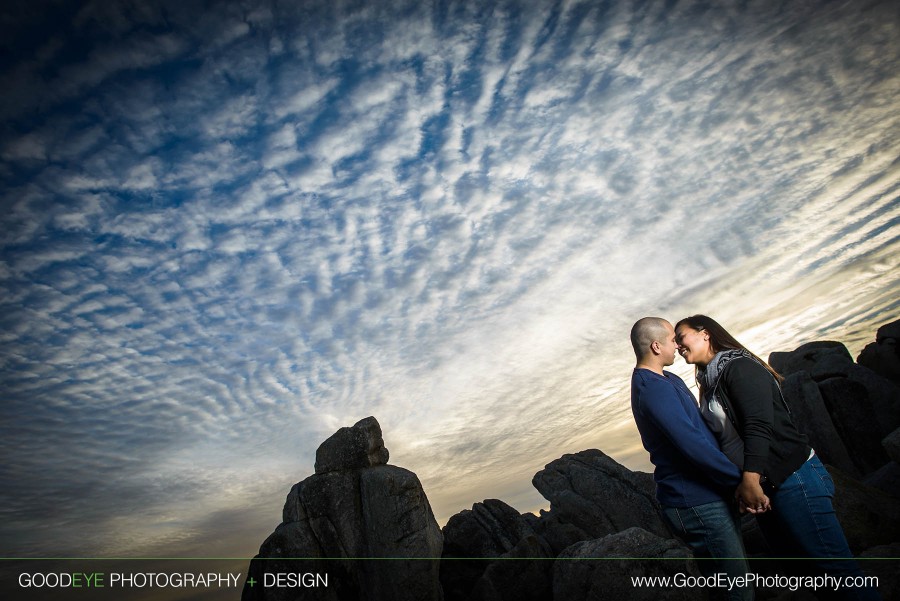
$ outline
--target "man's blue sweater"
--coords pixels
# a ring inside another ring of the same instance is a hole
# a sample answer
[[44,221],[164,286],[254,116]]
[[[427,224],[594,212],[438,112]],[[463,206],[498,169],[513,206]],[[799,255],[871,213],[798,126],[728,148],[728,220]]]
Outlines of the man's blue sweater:
[[741,472],[721,451],[713,435],[704,423],[693,396],[681,378],[669,372],[660,375],[647,369],[636,368],[632,375],[631,398],[632,410],[643,444],[655,466],[654,477],[657,487],[657,498],[662,505],[673,507],[689,507],[721,500],[730,501],[734,490],[741,480]]

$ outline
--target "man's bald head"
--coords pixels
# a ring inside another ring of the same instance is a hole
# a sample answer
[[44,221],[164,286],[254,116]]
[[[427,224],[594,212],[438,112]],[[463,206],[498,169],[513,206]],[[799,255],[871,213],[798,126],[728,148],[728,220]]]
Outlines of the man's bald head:
[[662,318],[654,317],[644,317],[636,322],[632,328],[630,337],[634,352],[637,360],[640,361],[643,357],[651,352],[650,348],[653,342],[657,342],[664,343],[672,326],[668,321]]

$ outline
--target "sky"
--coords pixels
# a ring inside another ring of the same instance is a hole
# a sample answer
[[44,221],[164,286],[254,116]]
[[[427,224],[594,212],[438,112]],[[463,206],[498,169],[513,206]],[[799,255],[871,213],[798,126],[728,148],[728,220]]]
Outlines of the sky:
[[[822,338],[843,341],[854,356],[900,311],[900,10],[891,1],[575,1],[245,2],[16,0],[0,8],[0,489],[0,547],[5,557],[252,556],[277,523],[291,484],[312,475],[316,447],[335,431],[372,414],[380,421],[392,463],[417,473],[440,523],[476,502],[498,497],[522,512],[548,507],[530,483],[534,474],[560,455],[597,447],[633,469],[651,469],[631,420],[628,387],[633,360],[627,334],[638,317],[710,314],[760,356]],[[673,369],[692,383],[691,369],[679,359]]]

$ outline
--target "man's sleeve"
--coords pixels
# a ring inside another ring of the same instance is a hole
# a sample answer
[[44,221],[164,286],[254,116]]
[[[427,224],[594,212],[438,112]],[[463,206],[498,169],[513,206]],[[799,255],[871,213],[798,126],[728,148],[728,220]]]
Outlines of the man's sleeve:
[[726,388],[728,401],[735,415],[744,443],[744,470],[763,474],[767,462],[773,434],[774,410],[774,401],[771,377],[762,366],[750,359],[741,358],[733,361],[727,368],[722,377],[722,383]]
[[696,409],[686,407],[672,386],[666,382],[648,381],[641,392],[641,400],[646,415],[665,435],[674,446],[692,463],[711,480],[723,486],[735,486],[741,481],[741,471],[721,451],[708,432],[699,431],[706,425],[692,421],[686,411]]

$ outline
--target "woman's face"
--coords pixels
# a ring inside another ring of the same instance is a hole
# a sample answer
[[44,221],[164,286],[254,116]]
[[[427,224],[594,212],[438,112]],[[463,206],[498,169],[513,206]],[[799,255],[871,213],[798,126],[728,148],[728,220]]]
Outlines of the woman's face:
[[676,330],[676,342],[678,346],[678,351],[687,363],[704,366],[713,358],[715,354],[709,341],[709,334],[703,330],[697,330],[686,325],[682,324]]

